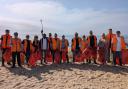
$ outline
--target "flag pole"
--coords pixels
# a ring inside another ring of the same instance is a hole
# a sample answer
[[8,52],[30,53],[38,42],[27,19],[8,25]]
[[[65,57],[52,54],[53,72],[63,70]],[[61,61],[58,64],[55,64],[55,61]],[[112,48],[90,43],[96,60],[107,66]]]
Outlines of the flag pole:
[[43,20],[42,19],[40,20],[42,28],[41,27],[41,32],[42,34],[44,29],[43,24]]

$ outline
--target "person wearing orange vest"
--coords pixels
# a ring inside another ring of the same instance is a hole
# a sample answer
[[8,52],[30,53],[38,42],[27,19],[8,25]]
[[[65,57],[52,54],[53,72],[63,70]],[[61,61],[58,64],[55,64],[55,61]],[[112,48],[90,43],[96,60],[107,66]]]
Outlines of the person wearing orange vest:
[[39,50],[39,42],[37,34],[36,36],[35,34],[33,42],[34,52],[38,52]]
[[12,53],[12,64],[13,62],[12,68],[15,68],[16,59],[17,59],[18,65],[19,67],[23,67],[21,65],[20,55],[21,49],[21,40],[22,39],[18,38],[18,33],[16,31],[14,34],[14,38],[12,38],[12,45],[11,49]]
[[73,62],[75,62],[75,55],[79,53],[80,52],[81,52],[80,48],[81,44],[81,40],[82,40],[79,36],[77,32],[76,31],[75,36],[72,40],[72,46],[71,44],[72,48],[71,47],[73,54]]
[[65,35],[63,35],[61,41],[60,40],[60,45],[61,57],[61,61],[62,59],[62,53],[65,52],[67,53],[65,54],[67,59],[67,63],[69,63],[68,50],[69,43],[67,39],[65,39]]
[[[6,51],[7,50],[11,48],[11,42],[12,36],[10,34],[10,30],[6,29],[8,30],[5,30],[5,35],[2,35],[1,38],[1,43],[2,57],[2,66],[4,66],[4,60],[3,56]],[[12,64],[8,63],[6,64],[10,65]]]
[[106,40],[106,36],[105,33],[103,33],[99,41],[98,46],[98,56],[99,54],[98,61],[102,64],[106,64],[107,61],[109,57],[108,54],[108,49],[109,43],[107,39]]
[[112,50],[111,46],[111,42],[113,38],[116,34],[113,34],[113,33],[112,29],[108,29],[109,32],[108,33],[106,36],[107,41],[108,39],[109,44],[108,49],[108,53],[109,59],[107,59],[107,62],[111,62],[110,61],[111,57],[110,59],[112,51],[111,48]]
[[53,62],[54,64],[55,54],[55,53],[59,51],[60,53],[60,38],[59,40],[58,36],[56,32],[52,41],[53,53]]
[[48,42],[48,49],[52,54],[53,52],[53,40],[52,35],[53,34],[49,33]]
[[122,50],[125,50],[126,49],[126,45],[124,39],[124,38],[125,37],[121,36],[121,32],[119,31],[115,32],[117,33],[117,35],[113,37],[111,45],[113,53],[113,62],[115,66],[116,64],[116,58],[120,59],[119,60],[119,63],[121,67],[122,65]]
[[32,43],[30,39],[29,41],[29,35],[26,35],[26,40],[25,38],[22,42],[23,46],[23,50],[25,54],[26,58],[26,62],[28,63],[31,53],[33,49]]
[[[94,61],[95,64],[97,64],[96,60],[97,58],[97,38],[94,34],[93,36],[93,31],[90,31],[90,37],[89,35],[87,39],[88,43],[88,47],[90,50],[90,59],[92,57]],[[91,63],[91,60],[87,60],[88,63]]]
[[81,49],[82,53],[88,46],[88,43],[85,35],[84,34],[81,42]]

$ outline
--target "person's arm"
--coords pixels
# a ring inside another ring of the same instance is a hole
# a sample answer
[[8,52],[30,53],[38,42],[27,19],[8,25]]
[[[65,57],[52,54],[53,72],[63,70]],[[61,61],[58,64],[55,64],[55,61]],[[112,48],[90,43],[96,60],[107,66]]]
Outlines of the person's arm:
[[69,47],[69,41],[67,39],[67,43]]
[[1,42],[0,47],[2,51],[2,46],[3,36],[1,36],[0,40],[1,38]]

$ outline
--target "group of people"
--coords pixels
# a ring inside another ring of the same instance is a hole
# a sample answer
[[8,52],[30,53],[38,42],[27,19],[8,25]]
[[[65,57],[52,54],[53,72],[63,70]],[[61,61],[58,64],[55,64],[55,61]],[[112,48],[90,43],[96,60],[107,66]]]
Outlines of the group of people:
[[[40,40],[37,35],[35,36],[33,41],[30,40],[30,36],[28,35],[26,35],[26,39],[22,40],[19,37],[17,32],[14,33],[14,36],[11,36],[10,31],[11,30],[5,30],[5,34],[1,36],[1,41],[2,59],[2,66],[6,65],[5,64],[5,60],[3,55],[11,50],[11,54],[12,60],[7,62],[8,65],[12,65],[12,68],[15,68],[16,61],[16,59],[19,66],[20,67],[22,67],[21,60],[21,55],[19,54],[23,53],[25,56],[26,62],[28,65],[31,58],[30,58],[33,53],[37,53],[38,55],[40,52],[41,58],[39,59],[41,62],[41,64],[47,64],[48,60],[47,61],[48,55],[52,54],[51,55],[52,59],[51,63],[56,63],[57,60],[57,63],[67,62],[67,63],[71,62],[68,54],[69,50],[69,43],[64,34],[60,39],[57,34],[57,33],[54,34],[54,38],[50,32],[48,38],[47,35],[42,31],[41,30],[42,37]],[[87,63],[91,63],[92,61],[92,59],[95,64],[99,63],[104,64],[111,62],[111,54],[113,54],[113,59],[112,63],[115,65],[117,64],[116,61],[117,57],[119,61],[119,65],[122,66],[122,50],[126,50],[126,44],[123,36],[122,36],[120,31],[117,31],[116,34],[113,34],[112,29],[109,29],[109,30],[108,34],[103,33],[99,41],[97,41],[97,37],[93,34],[93,31],[90,31],[88,36],[83,35],[81,38],[77,32],[76,32],[74,37],[71,42],[71,49],[73,57],[73,63],[79,61],[85,63],[85,59]]]

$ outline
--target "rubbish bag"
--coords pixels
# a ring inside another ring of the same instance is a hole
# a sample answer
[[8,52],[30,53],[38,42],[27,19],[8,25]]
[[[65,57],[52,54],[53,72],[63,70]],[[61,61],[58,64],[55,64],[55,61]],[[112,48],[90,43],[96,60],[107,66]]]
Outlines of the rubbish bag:
[[67,55],[66,57],[67,53],[66,51],[62,51],[62,61],[65,62],[67,61]]
[[54,60],[56,64],[59,64],[61,62],[60,58],[61,60],[60,53],[58,50],[57,52],[55,52]]
[[25,55],[22,51],[20,54],[21,65],[22,64],[24,64],[25,60]]
[[75,57],[75,62],[84,62],[84,58],[81,52],[80,52],[76,54]]
[[11,49],[7,49],[3,55],[3,57],[4,61],[8,63],[9,62],[11,61],[12,56]]
[[51,51],[47,51],[46,54],[46,61],[48,62],[52,62],[53,60],[52,59],[52,55]]

